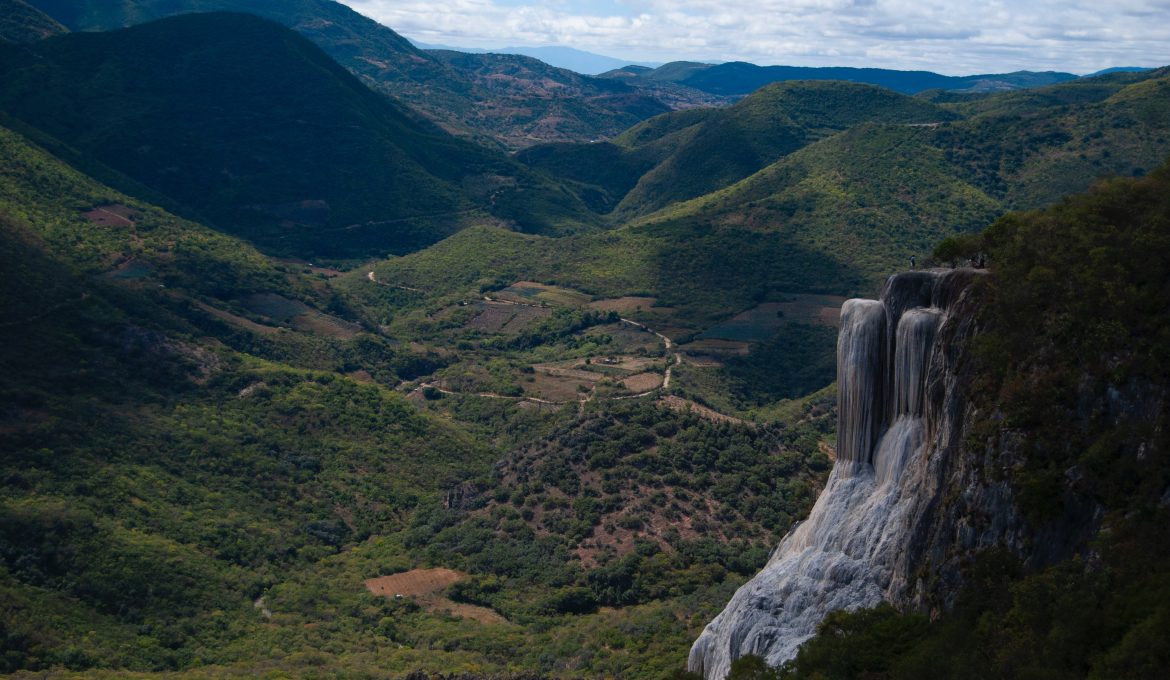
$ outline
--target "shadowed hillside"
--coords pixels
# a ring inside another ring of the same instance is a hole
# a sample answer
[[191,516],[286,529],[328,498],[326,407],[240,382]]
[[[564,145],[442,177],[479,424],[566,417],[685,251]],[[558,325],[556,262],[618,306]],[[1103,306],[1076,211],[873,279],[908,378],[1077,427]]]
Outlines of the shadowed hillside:
[[15,43],[29,43],[68,32],[66,28],[50,17],[22,0],[0,0],[0,41]]
[[[448,131],[517,149],[544,141],[583,141],[615,135],[641,119],[670,109],[655,96],[618,82],[588,77],[516,55],[474,55],[420,50],[394,31],[333,0],[34,0],[34,5],[74,31],[106,30],[131,26],[183,13],[232,11],[252,13],[289,27],[311,40],[370,87],[409,103]],[[677,86],[675,90],[703,93]]]
[[367,89],[307,40],[275,24],[247,15],[216,14],[179,17],[111,33],[70,35],[25,48],[11,48],[4,60],[0,104],[8,113],[82,151],[209,221],[275,252],[340,257],[415,250],[459,229],[471,219],[494,217],[528,231],[555,232],[579,227],[583,208],[548,182],[499,154],[447,135],[405,108]]

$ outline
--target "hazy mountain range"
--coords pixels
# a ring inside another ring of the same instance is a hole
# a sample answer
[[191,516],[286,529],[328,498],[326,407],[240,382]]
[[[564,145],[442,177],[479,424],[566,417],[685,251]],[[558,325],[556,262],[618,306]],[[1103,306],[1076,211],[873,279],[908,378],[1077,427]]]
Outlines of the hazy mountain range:
[[506,47],[487,49],[458,47],[439,44],[430,44],[412,40],[415,46],[425,50],[447,50],[481,54],[485,53],[508,54],[516,54],[536,58],[552,66],[569,70],[586,75],[596,75],[629,65],[652,67],[662,66],[662,63],[630,61],[563,46]]

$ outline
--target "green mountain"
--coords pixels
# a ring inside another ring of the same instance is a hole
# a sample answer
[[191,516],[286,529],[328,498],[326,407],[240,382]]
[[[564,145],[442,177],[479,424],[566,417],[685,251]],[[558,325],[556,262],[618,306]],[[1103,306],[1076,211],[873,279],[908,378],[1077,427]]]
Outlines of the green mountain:
[[[674,202],[707,194],[744,178],[785,156],[813,142],[864,122],[881,122],[908,125],[932,123],[954,119],[954,115],[935,106],[876,87],[846,83],[801,82],[780,84],[763,88],[735,105],[708,117],[652,171],[644,175],[618,207],[618,214],[627,217],[648,213]],[[636,129],[617,141],[622,142],[640,134]]]
[[1170,77],[1165,69],[1141,74],[1120,74],[1018,93],[1009,93],[949,107],[965,118],[931,125],[864,124],[801,149],[736,184],[688,202],[674,204],[640,221],[662,230],[704,228],[787,233],[807,248],[850,264],[874,283],[914,254],[924,255],[933,243],[955,232],[974,229],[1007,209],[1027,209],[1051,204],[1069,192],[1085,189],[1095,177],[1112,174],[1141,175],[1170,155],[1170,115]]
[[0,0],[0,41],[14,43],[28,43],[68,32],[66,28],[39,10],[21,0]]
[[[845,127],[857,111],[846,107],[793,109],[793,118],[826,135],[740,181],[689,201],[679,202],[605,232],[556,239],[536,238],[489,229],[470,229],[424,251],[377,265],[377,278],[422,291],[412,304],[426,305],[445,296],[474,296],[500,282],[537,281],[607,298],[634,296],[647,300],[638,317],[668,329],[682,349],[714,366],[681,368],[679,387],[727,412],[747,413],[797,389],[815,389],[831,381],[831,370],[803,375],[795,368],[768,382],[757,377],[771,374],[760,361],[783,366],[795,343],[809,352],[800,366],[811,369],[833,353],[833,339],[803,321],[765,323],[786,305],[826,295],[872,295],[886,275],[907,266],[912,255],[923,263],[938,240],[980,228],[1012,207],[1044,206],[1058,200],[1057,192],[1085,187],[1100,173],[1141,174],[1167,155],[1165,72],[1119,75],[909,111],[944,118],[946,122],[899,124],[865,122],[836,133],[819,119]],[[573,180],[569,186],[599,211],[615,205],[630,187],[651,177],[666,157],[698,139],[698,130],[727,111],[690,111],[659,116],[628,131],[614,144],[537,146],[518,154],[519,160]],[[374,315],[390,314],[393,307],[354,274],[349,284]],[[806,87],[865,91],[863,86],[825,83]]]
[[247,15],[215,14],[182,16],[111,33],[69,35],[22,48],[8,48],[3,62],[0,107],[12,116],[82,152],[198,216],[272,251],[304,256],[352,257],[417,249],[454,232],[475,219],[502,219],[526,230],[552,233],[581,227],[585,209],[550,182],[497,153],[447,135],[397,103],[370,91],[306,39],[273,23]]
[[601,75],[636,83],[642,81],[668,81],[705,92],[726,96],[743,96],[769,84],[787,81],[839,81],[872,84],[906,94],[914,94],[928,90],[968,91],[977,92],[1016,90],[1051,85],[1074,80],[1078,77],[1072,73],[1022,71],[1003,74],[981,74],[966,76],[947,76],[927,71],[906,71],[871,68],[829,67],[763,66],[744,62],[730,62],[719,64],[709,64],[689,62],[671,62],[655,69],[618,69]]
[[701,196],[743,179],[782,157],[813,142],[868,120],[912,125],[952,120],[956,115],[937,106],[873,86],[826,82],[802,82],[771,85],[722,110],[703,109],[674,112],[637,124],[607,145],[536,147],[518,154],[519,161],[594,188],[603,206],[616,208],[613,218],[620,220],[647,214],[675,202]]
[[99,31],[136,25],[179,14],[199,12],[246,12],[266,18],[298,31],[373,88],[407,102],[447,130],[518,149],[541,141],[584,141],[611,136],[639,120],[667,110],[665,105],[634,87],[609,80],[591,78],[516,55],[465,55],[420,50],[394,31],[333,0],[94,0],[34,0],[33,4],[74,31]]

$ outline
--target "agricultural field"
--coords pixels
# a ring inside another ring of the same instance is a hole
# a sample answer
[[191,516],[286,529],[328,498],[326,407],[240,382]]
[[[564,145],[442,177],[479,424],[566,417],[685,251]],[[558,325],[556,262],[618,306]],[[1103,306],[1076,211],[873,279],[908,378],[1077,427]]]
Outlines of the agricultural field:
[[521,281],[488,295],[494,298],[529,304],[543,304],[565,306],[581,306],[589,303],[591,297],[581,292],[565,288],[528,281]]
[[533,322],[551,317],[551,310],[543,307],[497,301],[478,300],[467,304],[477,313],[466,322],[464,328],[495,334],[516,335]]
[[275,294],[265,293],[246,296],[240,302],[246,310],[260,317],[262,321],[278,325],[287,325],[297,330],[345,340],[352,339],[362,329],[359,324],[344,320],[311,307],[302,302]]

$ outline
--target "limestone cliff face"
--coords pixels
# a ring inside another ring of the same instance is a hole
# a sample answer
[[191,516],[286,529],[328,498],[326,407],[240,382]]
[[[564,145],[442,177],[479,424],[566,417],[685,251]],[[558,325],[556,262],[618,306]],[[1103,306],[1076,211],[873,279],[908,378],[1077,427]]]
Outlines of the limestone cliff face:
[[964,351],[976,331],[976,279],[983,274],[972,270],[930,270],[895,275],[887,281],[880,300],[849,300],[843,307],[838,352],[838,461],[809,518],[787,535],[759,574],[742,587],[692,646],[688,667],[710,679],[725,678],[735,658],[754,653],[774,666],[790,658],[831,610],[872,607],[885,600],[898,607],[930,611],[947,606],[959,586],[963,559],[981,549],[1000,545],[1022,555],[1035,538],[1015,509],[1011,487],[994,471],[991,450],[1000,450],[993,463],[1002,465],[1011,442],[968,442],[971,423],[982,416],[967,402]]

